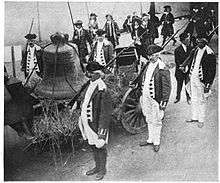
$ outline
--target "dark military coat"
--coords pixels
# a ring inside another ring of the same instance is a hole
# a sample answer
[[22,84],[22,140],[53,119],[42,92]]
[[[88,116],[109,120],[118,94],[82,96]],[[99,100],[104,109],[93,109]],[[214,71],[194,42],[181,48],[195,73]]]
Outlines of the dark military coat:
[[81,62],[86,62],[85,58],[89,53],[89,51],[87,45],[87,41],[91,46],[92,42],[92,39],[88,31],[82,28],[82,30],[80,32],[76,30],[74,31],[73,36],[73,40],[72,38],[73,43],[75,43],[76,44],[78,48],[79,56]]
[[163,14],[160,20],[160,21],[163,25],[162,29],[161,30],[161,35],[166,36],[170,36],[174,34],[174,30],[173,25],[174,21],[174,17],[172,13],[168,13],[167,15],[165,14]]

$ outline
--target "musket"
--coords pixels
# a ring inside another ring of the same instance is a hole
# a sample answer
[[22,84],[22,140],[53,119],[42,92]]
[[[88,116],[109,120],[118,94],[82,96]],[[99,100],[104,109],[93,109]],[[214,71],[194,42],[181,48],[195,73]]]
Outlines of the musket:
[[142,18],[143,12],[142,1],[141,3],[140,1],[140,12]]
[[[31,34],[33,26],[34,20],[34,19],[33,17],[31,23],[28,34]],[[26,42],[26,48],[25,51],[27,49],[28,43],[28,39]]]
[[67,2],[69,11],[70,13],[72,23],[73,29],[74,30],[75,30],[74,21],[73,22],[73,17],[70,6],[69,2]]
[[38,30],[39,42],[41,42],[41,38],[40,25],[40,19],[39,6],[39,2],[37,2],[37,9],[38,23]]
[[32,18],[32,20],[31,25],[29,31],[29,35],[31,33],[34,21],[34,18]]
[[81,88],[74,97],[67,105],[71,107],[74,105],[75,101],[77,101],[77,100],[86,87],[89,85],[90,81],[88,80],[87,82],[83,84]]
[[[31,34],[33,26],[34,20],[34,19],[33,17],[31,23],[28,34]],[[25,53],[27,50],[28,45],[28,41],[27,39],[25,46]],[[23,64],[24,64],[22,60],[21,65],[22,69],[23,68]],[[22,59],[23,61],[23,58]]]
[[218,27],[219,25],[215,27],[207,37],[208,41],[209,43],[211,39],[214,34],[214,33]]
[[90,19],[88,6],[87,2],[85,2],[86,7],[87,11],[88,21]]
[[33,73],[37,66],[37,62],[36,62],[31,72],[28,76],[24,84],[25,87],[29,81],[29,80],[31,77]]

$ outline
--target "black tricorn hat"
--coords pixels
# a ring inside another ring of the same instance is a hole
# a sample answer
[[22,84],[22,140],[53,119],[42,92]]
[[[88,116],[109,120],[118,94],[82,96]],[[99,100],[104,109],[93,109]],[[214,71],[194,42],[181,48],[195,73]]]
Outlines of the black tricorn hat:
[[100,36],[101,36],[107,32],[102,29],[98,29],[96,32],[97,35]]
[[104,72],[105,67],[101,65],[97,62],[89,62],[86,67],[86,69],[88,72],[92,72],[95,71],[100,70]]
[[149,45],[147,48],[146,53],[147,55],[151,55],[155,53],[160,52],[162,49],[163,51],[163,48],[155,44],[151,44],[153,45]]
[[94,16],[96,17],[98,16],[94,13],[91,13],[90,16]]
[[78,20],[73,24],[76,25],[82,25],[84,23],[80,20]]
[[36,39],[37,35],[36,37],[36,34],[28,34],[24,37],[29,40]]
[[171,6],[167,5],[165,6],[164,7],[165,11],[167,11],[167,9],[170,9],[171,12],[171,9],[172,11]]
[[113,16],[110,14],[106,14],[105,18],[106,16],[106,19],[109,15],[113,20]]
[[197,42],[201,42],[207,44],[208,44],[208,40],[205,38],[201,36],[197,36]]
[[142,13],[142,17],[147,16],[148,16],[146,13]]

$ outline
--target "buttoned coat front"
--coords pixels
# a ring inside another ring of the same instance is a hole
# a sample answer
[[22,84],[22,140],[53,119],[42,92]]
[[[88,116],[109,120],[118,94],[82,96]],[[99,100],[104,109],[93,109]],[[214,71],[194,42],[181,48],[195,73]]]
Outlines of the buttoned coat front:
[[[160,104],[162,102],[165,104],[163,105],[167,105],[170,96],[171,90],[171,86],[170,71],[166,69],[160,69],[158,64],[152,75],[151,81],[149,86],[150,92],[151,97],[155,100]],[[140,74],[133,82],[134,83],[136,83],[140,86],[138,87],[142,87],[144,82],[145,77],[148,67],[149,62]]]

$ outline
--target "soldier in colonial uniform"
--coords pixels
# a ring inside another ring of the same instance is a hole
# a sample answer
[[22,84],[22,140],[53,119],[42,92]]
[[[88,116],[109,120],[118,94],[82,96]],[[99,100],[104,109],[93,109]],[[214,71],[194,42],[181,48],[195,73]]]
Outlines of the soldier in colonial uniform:
[[187,122],[196,122],[198,123],[198,127],[201,128],[204,126],[205,116],[205,100],[210,94],[210,89],[215,77],[216,71],[216,58],[211,48],[207,45],[208,41],[204,38],[198,38],[197,41],[198,47],[194,48],[191,52],[188,58],[180,66],[183,71],[186,66],[191,69],[189,71],[187,74],[186,88],[191,98],[191,107],[192,117],[191,119],[186,121]]
[[[39,77],[40,75],[40,65],[41,67],[40,60],[39,53],[41,49],[41,47],[36,44],[34,40],[35,40],[37,36],[34,34],[28,34],[24,37],[27,39],[27,44],[25,49],[22,53],[21,70],[24,71],[25,77],[26,79],[32,72],[32,76],[36,75],[34,74],[36,73]],[[32,71],[33,69],[33,73]]]
[[90,36],[89,32],[82,27],[83,22],[80,20],[78,20],[75,24],[76,27],[74,32],[73,35],[72,41],[77,45],[79,54],[80,62],[83,72],[85,72],[85,65],[87,61],[86,57],[89,55],[89,50],[91,50],[90,45],[92,44],[92,40]]
[[119,28],[117,24],[113,19],[112,15],[108,14],[106,16],[106,20],[107,20],[104,26],[104,30],[106,31],[106,35],[107,39],[111,42],[114,48],[115,48],[115,46],[119,44],[119,41],[118,41],[120,33],[119,32]]
[[[164,13],[161,18],[160,21],[162,25],[161,34],[162,36],[163,34],[163,42],[162,46],[165,42],[167,37],[171,37],[174,33],[174,29],[173,27],[174,21],[174,17],[172,13],[171,12],[171,6],[167,6],[169,5],[163,7],[165,8]],[[172,38],[173,42],[173,45],[175,45],[176,41],[174,37]]]
[[[104,67],[97,62],[90,62],[86,67],[87,73],[86,73],[89,78],[91,78],[87,85],[82,93],[84,95],[81,107],[81,115],[79,119],[79,126],[82,136],[84,140],[88,140],[88,143],[91,147],[93,152],[95,163],[95,167],[92,169],[86,172],[87,177],[88,176],[96,174],[96,180],[102,180],[105,174],[106,174],[106,170],[107,152],[106,146],[108,142],[109,134],[109,125],[111,121],[112,105],[111,96],[107,90],[106,85],[102,79],[104,75],[103,71]],[[76,106],[76,104],[73,105]]]
[[92,39],[94,39],[95,38],[96,32],[98,29],[97,15],[95,13],[91,13],[90,15],[88,27],[89,27],[89,32]]
[[97,38],[95,43],[94,44],[90,57],[90,61],[98,62],[100,65],[104,66],[109,63],[109,62],[113,57],[113,46],[111,42],[107,40],[106,36],[105,38],[106,32],[101,29],[98,29],[96,33],[97,34]]
[[164,116],[164,111],[167,105],[170,95],[171,91],[171,87],[170,72],[160,58],[158,53],[163,49],[159,46],[155,45],[150,45],[146,51],[149,56],[149,61],[144,67],[139,76],[134,80],[132,84],[137,83],[142,89],[142,95],[140,98],[140,102],[143,114],[145,118],[148,125],[148,137],[147,141],[140,142],[140,146],[153,145],[155,152],[159,151],[160,144],[160,140],[162,125],[162,120]]

